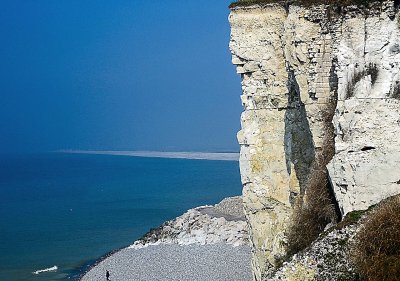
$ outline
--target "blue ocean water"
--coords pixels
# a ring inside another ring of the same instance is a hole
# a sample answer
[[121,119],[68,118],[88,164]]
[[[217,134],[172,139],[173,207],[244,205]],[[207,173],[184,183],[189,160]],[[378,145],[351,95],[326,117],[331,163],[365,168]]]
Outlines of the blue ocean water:
[[[120,156],[50,153],[46,154],[16,155],[0,155],[0,276],[2,280],[34,281],[61,280],[73,280],[78,269],[112,250],[129,245],[152,227],[156,227],[166,220],[174,218],[190,208],[201,205],[216,203],[226,196],[240,195],[241,189],[238,162],[177,159],[147,158]],[[33,271],[54,266],[58,266],[58,271],[33,275]]]

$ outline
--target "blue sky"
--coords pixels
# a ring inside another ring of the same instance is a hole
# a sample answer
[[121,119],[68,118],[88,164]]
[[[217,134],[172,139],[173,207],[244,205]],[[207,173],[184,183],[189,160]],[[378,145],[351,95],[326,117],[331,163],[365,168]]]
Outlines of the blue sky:
[[3,0],[0,11],[0,83],[0,152],[29,151],[45,151],[63,149],[120,150],[209,151],[238,151],[236,134],[240,125],[240,79],[230,62],[229,41],[228,6],[231,1],[140,0],[114,1],[58,0]]

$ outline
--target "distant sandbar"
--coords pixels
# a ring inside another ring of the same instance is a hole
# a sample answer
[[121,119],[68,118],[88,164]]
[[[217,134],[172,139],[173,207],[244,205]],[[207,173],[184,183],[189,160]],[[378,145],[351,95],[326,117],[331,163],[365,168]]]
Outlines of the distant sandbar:
[[110,155],[130,156],[139,157],[166,158],[191,159],[206,160],[239,161],[239,153],[200,152],[170,152],[148,151],[103,151],[81,150],[63,150],[58,152],[67,153],[87,154]]

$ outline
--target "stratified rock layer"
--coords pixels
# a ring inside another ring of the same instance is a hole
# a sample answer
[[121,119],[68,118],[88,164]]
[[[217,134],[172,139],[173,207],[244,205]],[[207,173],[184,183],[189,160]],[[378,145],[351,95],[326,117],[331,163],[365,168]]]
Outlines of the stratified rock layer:
[[[242,78],[242,101],[244,109],[241,118],[242,129],[238,134],[238,140],[241,146],[240,163],[245,213],[248,220],[250,240],[253,250],[252,268],[255,280],[261,280],[286,254],[286,232],[290,223],[294,205],[307,201],[308,180],[313,172],[324,169],[327,161],[319,160],[332,156],[332,152],[336,147],[336,154],[329,166],[329,174],[341,212],[345,214],[351,210],[363,208],[388,196],[400,192],[400,175],[395,168],[399,163],[399,102],[394,98],[400,96],[400,87],[395,86],[399,80],[400,45],[398,17],[393,1],[372,4],[366,8],[351,6],[339,10],[325,5],[306,7],[292,5],[288,7],[278,4],[257,5],[232,9],[230,16],[232,61]],[[333,143],[334,130],[337,135],[335,148]],[[331,121],[335,113],[334,128]]]

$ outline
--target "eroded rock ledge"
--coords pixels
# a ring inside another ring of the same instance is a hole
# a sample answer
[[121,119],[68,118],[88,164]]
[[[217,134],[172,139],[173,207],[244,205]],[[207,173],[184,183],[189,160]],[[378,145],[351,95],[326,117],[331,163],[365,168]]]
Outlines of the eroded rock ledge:
[[245,213],[248,220],[250,240],[253,250],[252,266],[255,280],[262,280],[269,272],[286,254],[286,234],[296,204],[307,204],[307,192],[310,176],[315,172],[326,169],[327,161],[329,175],[341,216],[358,209],[365,209],[389,196],[400,193],[400,174],[396,168],[400,163],[400,71],[400,37],[398,9],[393,1],[374,2],[367,6],[331,7],[327,5],[305,7],[296,5],[268,4],[233,8],[230,14],[231,34],[230,47],[232,54],[232,61],[242,78],[242,102],[244,109],[241,118],[242,129],[238,134],[238,140],[241,146],[240,163]]

